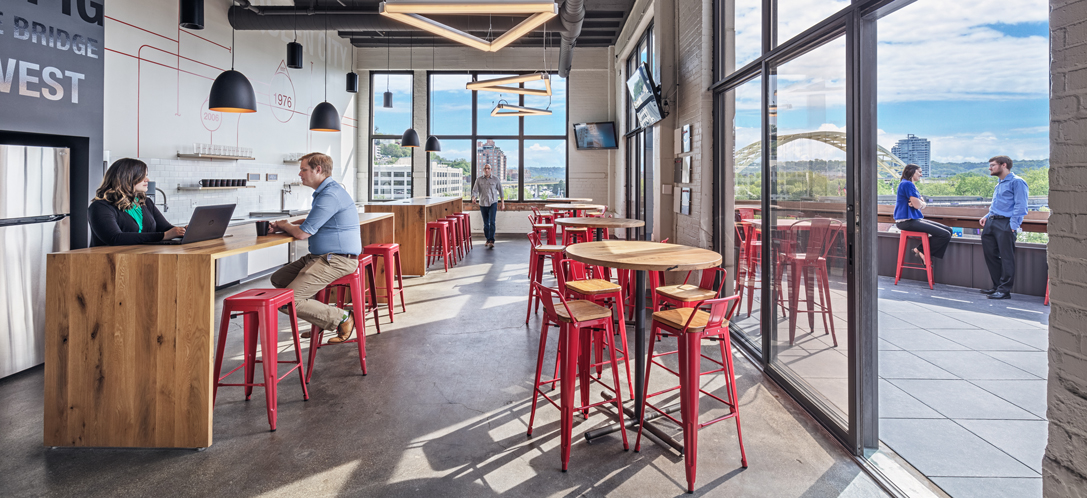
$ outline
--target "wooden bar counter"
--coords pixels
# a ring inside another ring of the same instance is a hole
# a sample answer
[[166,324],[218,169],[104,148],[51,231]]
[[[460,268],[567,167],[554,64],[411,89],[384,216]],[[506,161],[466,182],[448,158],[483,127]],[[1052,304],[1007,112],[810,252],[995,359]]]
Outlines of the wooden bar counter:
[[383,212],[394,213],[396,217],[395,235],[396,241],[400,246],[403,275],[421,276],[426,274],[426,223],[463,211],[463,200],[457,197],[419,197],[394,201],[370,203],[366,204],[366,211],[371,212]]
[[[252,223],[229,228],[230,237],[177,246],[151,245],[99,247],[48,254],[47,263],[44,440],[45,446],[88,447],[203,448],[212,445],[212,393],[215,328],[215,261],[222,258],[295,241],[284,233],[257,237]],[[360,214],[363,244],[391,241],[394,222],[393,214]]]

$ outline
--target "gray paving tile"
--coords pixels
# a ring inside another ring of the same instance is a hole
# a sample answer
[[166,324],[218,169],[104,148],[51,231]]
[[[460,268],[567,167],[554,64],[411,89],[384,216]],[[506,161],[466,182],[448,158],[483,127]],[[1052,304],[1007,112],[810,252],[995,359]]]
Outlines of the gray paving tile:
[[992,357],[1026,371],[1040,378],[1044,379],[1048,378],[1048,353],[1044,351],[1032,352],[1020,352],[1001,351],[997,352],[986,352],[985,354]]
[[997,419],[1020,420],[1038,420],[1037,416],[969,382],[962,380],[927,380],[889,379],[891,383],[944,416],[956,419]]
[[962,322],[969,323],[979,328],[988,330],[1005,329],[1020,329],[1027,325],[1037,327],[1043,326],[1036,322],[1030,322],[1007,317],[1001,314],[1001,310],[995,309],[990,310],[965,312],[949,312],[944,314],[948,317]]
[[779,355],[776,363],[788,368],[803,378],[813,377],[824,378],[848,378],[848,358],[844,355],[832,350],[825,350],[813,354],[798,356],[789,356]]
[[1039,349],[988,330],[974,329],[934,329],[933,333],[975,351],[1038,351]]
[[[992,380],[1017,379],[1036,379],[1040,377],[979,352],[971,351],[917,351],[916,355],[963,379]],[[1002,352],[997,354],[1035,354],[1033,353],[1006,353]]]
[[912,419],[943,418],[945,417],[891,383],[881,379],[879,383],[879,418],[908,418]]
[[879,351],[878,365],[879,377],[889,379],[958,379],[956,375],[934,365],[907,351]]
[[900,320],[906,321],[913,324],[915,328],[929,329],[954,328],[962,329],[975,328],[971,323],[951,318],[946,314],[923,310],[917,310],[912,312],[890,312],[889,315]]
[[1041,474],[1041,468],[1048,436],[1048,422],[1044,420],[1033,421],[1025,420],[954,420],[958,423],[988,442]]
[[900,351],[903,349],[899,347],[882,339],[878,339],[878,350]]
[[995,395],[1004,399],[1030,412],[1040,418],[1045,419],[1047,407],[1047,380],[978,380],[970,382]]
[[880,438],[892,449],[925,475],[932,477],[948,476],[961,477],[1033,477],[1038,476],[1033,470],[1012,458],[977,436],[950,420],[881,419],[880,424]]
[[914,329],[918,327],[915,324],[895,317],[881,311],[878,315],[878,325],[880,331],[895,329]]
[[1043,496],[1042,481],[1041,477],[1033,478],[987,478],[965,477],[937,477],[932,480],[946,492],[954,498],[1039,498]]
[[971,349],[935,333],[919,328],[914,329],[903,329],[881,330],[879,335],[881,340],[885,340],[906,350],[912,351],[931,350],[966,350]]
[[1047,351],[1049,344],[1049,332],[1048,328],[1027,328],[1018,330],[1006,329],[1001,329],[993,330],[992,332],[1008,338],[1028,345],[1042,351]]

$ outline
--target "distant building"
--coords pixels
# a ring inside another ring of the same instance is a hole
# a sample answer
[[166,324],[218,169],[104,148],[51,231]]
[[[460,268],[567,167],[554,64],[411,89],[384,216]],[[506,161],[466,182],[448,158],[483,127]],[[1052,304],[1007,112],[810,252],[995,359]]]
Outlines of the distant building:
[[392,200],[410,198],[412,194],[411,187],[411,157],[402,157],[390,164],[374,164],[372,175],[372,182],[373,200]]
[[477,142],[477,166],[480,176],[482,173],[483,167],[489,163],[492,167],[492,173],[497,176],[500,180],[505,181],[517,180],[514,178],[510,178],[507,169],[507,157],[500,147],[496,146],[494,140],[489,139],[485,142]]
[[436,161],[432,161],[430,171],[430,195],[437,197],[459,197],[463,195],[466,183],[464,171]]
[[917,137],[912,134],[908,134],[906,139],[900,140],[891,148],[891,153],[907,164],[917,164],[921,169],[923,176],[930,176],[931,169],[930,152],[931,154],[930,140]]

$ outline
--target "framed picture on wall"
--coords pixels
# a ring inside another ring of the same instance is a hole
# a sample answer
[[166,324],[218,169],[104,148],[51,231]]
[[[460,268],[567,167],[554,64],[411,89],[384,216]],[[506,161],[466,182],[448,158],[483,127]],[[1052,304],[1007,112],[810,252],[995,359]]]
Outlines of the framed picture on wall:
[[674,176],[673,183],[684,183],[683,178],[684,158],[675,158],[674,167]]
[[691,179],[692,171],[692,156],[687,156],[683,158],[683,162],[681,179],[682,179],[681,183],[689,183],[693,180]]
[[681,190],[680,201],[680,210],[681,214],[686,215],[690,215],[690,210],[691,188],[684,188]]
[[686,153],[691,151],[691,125],[684,125],[682,128],[681,138],[682,142],[682,152]]

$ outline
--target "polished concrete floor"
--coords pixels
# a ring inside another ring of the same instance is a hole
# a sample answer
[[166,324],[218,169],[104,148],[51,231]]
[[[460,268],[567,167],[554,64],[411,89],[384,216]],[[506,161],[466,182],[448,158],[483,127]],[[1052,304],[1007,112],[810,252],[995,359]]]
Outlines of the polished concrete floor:
[[[426,277],[407,280],[408,313],[396,315],[395,324],[382,315],[382,335],[367,338],[369,375],[362,377],[353,345],[320,349],[307,403],[302,401],[300,384],[290,377],[281,383],[278,430],[269,433],[262,394],[257,387],[251,402],[244,401],[240,388],[222,388],[214,414],[214,444],[206,450],[48,449],[42,447],[43,371],[40,367],[0,381],[0,496],[283,496],[303,494],[313,496],[684,496],[684,463],[680,455],[644,440],[641,452],[624,451],[618,433],[587,444],[580,434],[608,421],[596,411],[586,420],[577,419],[569,473],[560,472],[558,410],[542,402],[536,416],[534,438],[526,438],[540,326],[538,315],[525,325],[528,244],[522,238],[500,239],[492,251],[477,245],[464,262],[445,274],[439,269]],[[737,381],[749,468],[741,469],[735,426],[729,420],[701,430],[697,495],[771,497],[884,496],[882,491],[834,440],[779,389],[737,353]],[[237,323],[229,336],[227,366],[238,365],[241,346]],[[704,398],[701,408],[704,418],[722,411]],[[723,395],[722,381],[707,379],[705,388]],[[654,388],[672,380],[653,374]],[[555,344],[552,333],[547,362],[552,365]],[[704,353],[718,356],[715,344],[706,346]],[[220,292],[219,299],[241,290],[237,287]],[[268,286],[266,278],[245,286]]]

